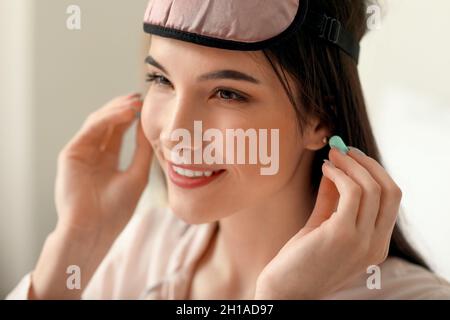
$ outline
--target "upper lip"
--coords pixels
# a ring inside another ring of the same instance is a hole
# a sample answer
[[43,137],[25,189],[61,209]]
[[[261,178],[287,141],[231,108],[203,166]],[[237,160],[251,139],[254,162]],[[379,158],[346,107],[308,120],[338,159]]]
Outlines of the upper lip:
[[202,167],[201,166],[193,165],[179,164],[175,164],[169,161],[168,160],[169,165],[181,168],[186,169],[193,171],[216,171],[223,170],[220,168]]

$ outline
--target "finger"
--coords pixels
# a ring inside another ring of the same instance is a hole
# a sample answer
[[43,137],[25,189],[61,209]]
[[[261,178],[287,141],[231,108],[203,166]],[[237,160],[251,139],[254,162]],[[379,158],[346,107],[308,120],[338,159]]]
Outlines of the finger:
[[116,97],[115,99],[119,100],[123,100],[139,97],[141,97],[141,93],[135,92],[131,92],[128,94]]
[[326,160],[322,167],[323,174],[334,183],[340,196],[335,215],[336,218],[347,224],[356,225],[356,221],[358,213],[362,191],[360,186],[356,183],[344,172],[340,169],[334,166],[330,161]]
[[142,98],[138,95],[131,95],[133,96],[123,97],[119,97],[114,99],[109,102],[104,106],[98,110],[93,113],[97,116],[102,116],[102,115],[110,112],[113,110],[121,108],[128,106],[133,109],[136,109],[136,104],[142,103]]
[[[134,122],[134,118],[132,121],[114,126],[109,126],[107,137],[104,143],[101,147],[103,162],[108,163],[111,168],[117,168],[119,164],[120,156],[120,152],[122,148],[125,133]],[[138,100],[134,100],[131,102],[130,100],[131,107],[135,110],[139,110],[142,105],[142,101]]]
[[396,224],[394,222],[394,224],[388,232],[388,234],[386,238],[385,237],[384,248],[385,248],[383,256],[385,258],[387,257],[389,253],[390,245],[393,233],[394,233],[394,229]]
[[150,167],[153,154],[153,150],[150,144],[143,131],[141,121],[139,120],[136,127],[136,147],[134,153],[132,162],[129,167],[128,172],[132,175],[141,178],[144,183],[147,183],[150,171]]
[[125,96],[125,99],[138,98],[140,99],[142,97],[141,93],[135,92],[133,93],[131,93]]
[[138,101],[142,101],[141,95],[139,94],[132,94],[132,95],[117,97],[110,101],[101,108],[94,113],[103,114],[104,112],[108,112],[113,109],[119,108],[125,105],[135,105],[133,104],[140,102]]
[[333,164],[342,170],[356,182],[360,186],[363,191],[357,219],[357,224],[362,230],[374,229],[376,220],[380,209],[381,187],[371,175],[368,170],[346,154],[343,154],[333,147],[329,152],[329,157]]
[[[134,118],[133,121],[118,125],[114,127],[110,127],[110,135],[107,140],[105,144],[104,151],[113,155],[120,156],[120,151],[122,147],[123,139],[124,135],[126,132],[134,122]],[[141,111],[143,101],[140,100],[136,100],[130,105],[135,111],[135,116],[138,114],[136,113]]]
[[126,132],[133,123],[133,121],[128,123],[116,126],[115,128],[111,127],[107,134],[109,137],[104,141],[108,141],[107,144],[100,147],[101,152],[100,156],[102,161],[106,164],[112,169],[117,169],[119,164],[120,158],[120,154],[124,140],[124,136]]
[[126,132],[131,126],[133,123],[133,121],[127,123],[118,125],[114,127],[109,127],[111,128],[111,132],[108,139],[107,140],[107,144],[105,144],[104,149],[105,152],[111,154],[115,154],[116,156],[120,152],[123,140],[123,137]]
[[322,177],[319,187],[315,205],[310,217],[305,225],[305,230],[310,230],[314,229],[318,227],[332,215],[332,213],[336,211],[339,198],[339,194],[334,184],[331,180],[324,176]]
[[108,134],[111,134],[112,128],[116,126],[128,123],[134,120],[135,116],[135,110],[131,108],[132,106],[137,107],[143,103],[139,104],[135,102],[127,102],[117,108],[111,109],[106,112],[91,114],[85,122],[80,131],[75,136],[71,144],[73,146],[78,146],[82,145],[87,146],[91,146],[99,148],[107,144]]
[[367,156],[357,149],[350,147],[349,156],[366,168],[381,187],[382,191],[381,192],[380,211],[376,221],[376,228],[392,230],[395,224],[397,217],[402,196],[401,190],[384,168],[374,159]]

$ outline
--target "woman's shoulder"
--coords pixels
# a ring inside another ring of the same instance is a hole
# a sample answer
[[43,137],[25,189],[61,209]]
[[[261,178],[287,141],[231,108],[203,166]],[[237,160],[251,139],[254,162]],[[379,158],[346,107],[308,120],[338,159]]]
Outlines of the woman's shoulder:
[[159,277],[163,272],[168,263],[171,254],[179,241],[191,225],[176,217],[168,207],[149,207],[134,214],[130,221],[118,237],[97,270],[85,291],[84,298],[106,299],[123,298],[135,299],[152,279]]
[[333,295],[331,299],[450,299],[450,283],[435,273],[419,265],[410,262],[404,259],[396,257],[388,257],[385,261],[376,268],[372,268],[366,273],[357,278]]

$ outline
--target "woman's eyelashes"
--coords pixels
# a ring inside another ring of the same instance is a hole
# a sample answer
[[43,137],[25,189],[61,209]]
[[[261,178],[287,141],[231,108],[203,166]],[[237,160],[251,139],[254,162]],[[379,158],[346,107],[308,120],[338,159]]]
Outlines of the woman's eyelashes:
[[228,89],[218,88],[220,89],[216,89],[215,94],[218,95],[221,100],[229,101],[242,102],[247,102],[248,100],[248,98],[232,90]]
[[[218,88],[214,90],[214,95],[220,99],[229,102],[237,102],[241,103],[249,101],[249,98],[244,94],[239,93],[234,90],[226,88]],[[167,78],[162,75],[155,73],[148,73],[146,81],[150,83],[153,83],[159,86],[167,86],[172,87],[171,82]]]
[[149,73],[148,72],[146,81],[150,83],[155,83],[159,85],[171,85],[170,81],[165,77],[161,75],[159,75],[155,73]]

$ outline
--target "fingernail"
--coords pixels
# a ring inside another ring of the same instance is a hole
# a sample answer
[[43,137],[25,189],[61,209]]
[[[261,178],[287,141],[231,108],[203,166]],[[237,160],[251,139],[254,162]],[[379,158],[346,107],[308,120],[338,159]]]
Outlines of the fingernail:
[[126,97],[130,99],[131,98],[135,97],[139,97],[142,95],[139,93],[132,93],[134,94],[130,94]]
[[335,168],[335,166],[332,162],[327,159],[324,159],[324,163],[329,166],[333,168]]
[[364,152],[357,148],[353,147],[349,147],[350,150],[355,152],[361,155],[365,155],[364,156],[366,155]]
[[137,101],[133,101],[131,104],[132,106],[141,107],[143,105],[143,101],[141,100],[135,100]]
[[341,153],[345,155],[346,154],[349,152],[349,149],[344,142],[340,136],[334,135],[336,136],[331,137],[329,141],[329,145],[331,148],[335,148],[339,150]]

